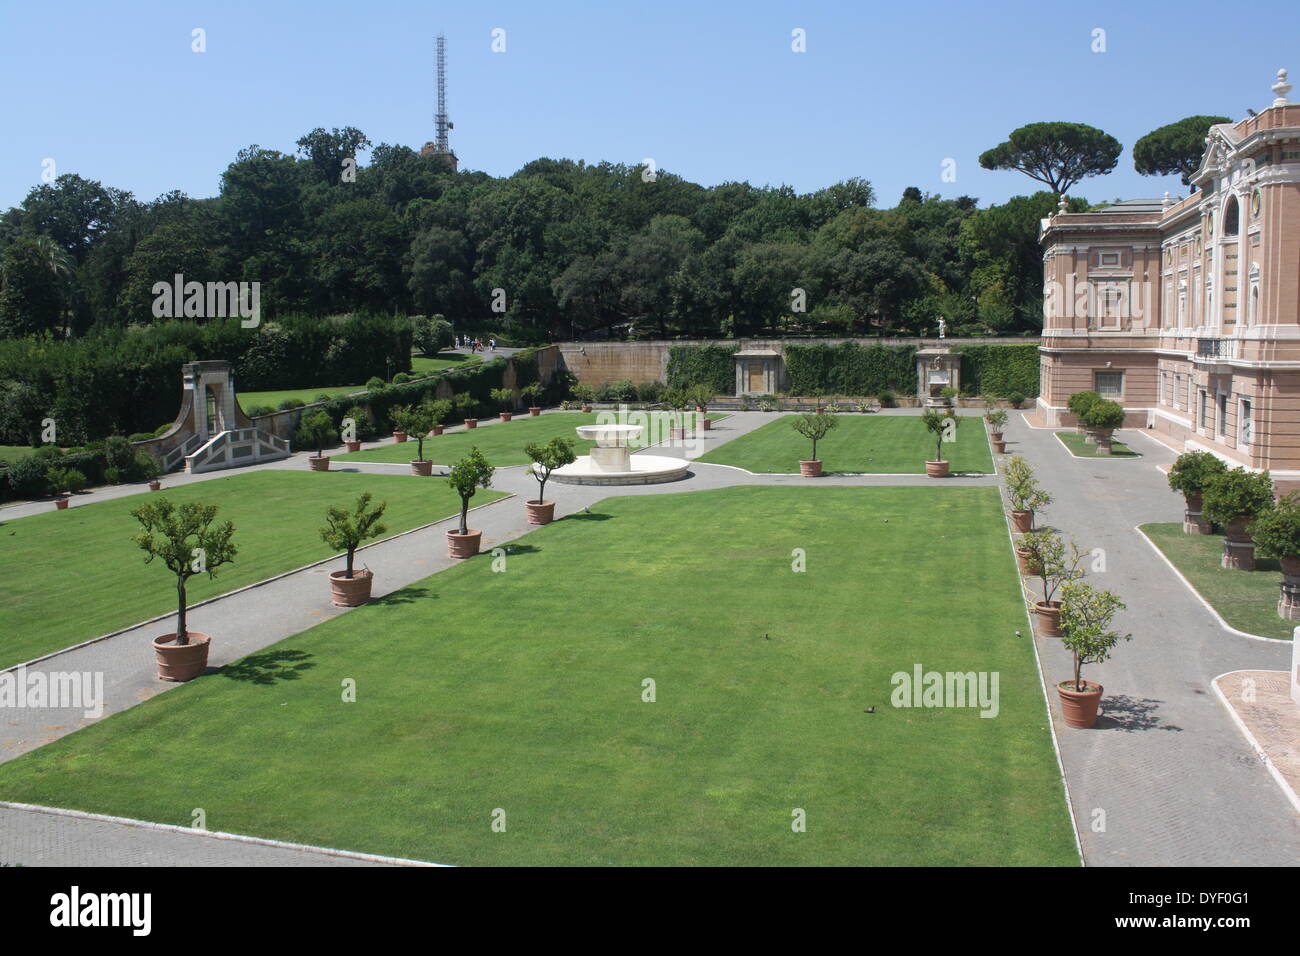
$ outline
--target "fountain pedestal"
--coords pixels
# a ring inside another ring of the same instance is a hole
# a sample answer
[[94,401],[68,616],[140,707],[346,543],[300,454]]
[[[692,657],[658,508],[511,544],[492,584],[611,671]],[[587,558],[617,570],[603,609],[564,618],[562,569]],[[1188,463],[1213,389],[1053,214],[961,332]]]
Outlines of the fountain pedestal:
[[575,429],[580,438],[596,442],[589,455],[581,456],[573,463],[552,472],[550,479],[561,483],[605,485],[657,483],[677,480],[686,476],[688,471],[688,462],[683,459],[643,455],[631,456],[632,443],[638,441],[644,432],[643,425],[611,424],[580,425]]

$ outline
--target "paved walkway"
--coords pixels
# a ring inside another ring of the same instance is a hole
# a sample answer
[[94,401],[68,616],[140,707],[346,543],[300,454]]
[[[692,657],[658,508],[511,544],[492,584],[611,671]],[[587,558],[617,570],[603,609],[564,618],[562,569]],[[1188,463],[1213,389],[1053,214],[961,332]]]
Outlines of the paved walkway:
[[1049,704],[1053,714],[1087,865],[1219,866],[1300,864],[1300,818],[1214,694],[1211,683],[1220,674],[1239,669],[1286,670],[1290,659],[1290,645],[1253,640],[1226,632],[1134,529],[1139,523],[1181,521],[1182,499],[1170,491],[1159,467],[1177,457],[1169,448],[1136,429],[1124,429],[1119,438],[1145,457],[1126,460],[1073,459],[1050,430],[1034,430],[1015,414],[1007,427],[1008,453],[1021,454],[1034,466],[1041,483],[1058,501],[1046,513],[1046,522],[1087,549],[1104,548],[1106,571],[1088,574],[1091,582],[1117,593],[1129,608],[1115,622],[1134,639],[1117,647],[1109,663],[1090,666],[1084,673],[1104,684],[1103,715],[1093,731],[1064,728],[1055,683],[1072,675],[1071,657],[1056,638],[1037,638]]
[[[1091,865],[1286,865],[1300,862],[1300,821],[1209,688],[1212,678],[1229,670],[1287,668],[1290,647],[1235,637],[1224,632],[1134,530],[1140,522],[1181,519],[1181,505],[1155,466],[1174,457],[1166,447],[1139,434],[1131,443],[1148,457],[1126,461],[1073,459],[1049,431],[1033,431],[1015,415],[1007,431],[1009,452],[1025,454],[1059,502],[1048,514],[1051,523],[1089,548],[1105,548],[1108,570],[1093,580],[1117,592],[1131,607],[1118,623],[1138,636],[1090,674],[1106,685],[1106,712],[1095,731],[1064,730],[1053,682],[1069,673],[1069,658],[1057,640],[1038,639],[1048,693],[1087,862]],[[0,862],[204,865],[317,863],[312,855],[184,834],[167,835],[107,821],[89,822],[0,807]],[[328,603],[327,573],[342,564],[336,561],[222,598],[190,612],[191,626],[214,634],[211,663],[219,667],[344,612]],[[150,640],[161,625],[146,625],[94,644],[56,655],[37,666],[50,671],[102,671],[105,675],[105,713],[114,713],[176,686],[154,680]],[[801,479],[796,476],[756,476],[724,466],[695,464],[686,480],[663,485],[615,487],[556,485],[557,518],[612,496],[675,493],[740,485],[933,485],[924,475]],[[360,551],[360,560],[374,571],[376,598],[450,566],[443,537],[453,518]],[[484,531],[483,550],[505,544],[527,532],[522,501],[537,489],[523,467],[499,468],[493,487],[516,495],[477,509],[471,523]],[[79,711],[8,711],[0,725],[0,763],[90,723]],[[735,413],[687,448],[653,447],[648,453],[692,459],[771,420],[779,413]],[[348,470],[392,474],[392,465],[348,462]],[[995,478],[948,478],[943,486],[992,484]],[[98,499],[142,492],[127,486],[95,492]],[[168,478],[169,485],[206,480],[230,473]],[[301,456],[262,467],[304,468]],[[1096,810],[1105,811],[1105,831],[1093,830]],[[17,517],[22,506],[11,506],[0,517]],[[882,414],[917,414],[916,410],[890,410]],[[331,865],[355,861],[330,856]]]

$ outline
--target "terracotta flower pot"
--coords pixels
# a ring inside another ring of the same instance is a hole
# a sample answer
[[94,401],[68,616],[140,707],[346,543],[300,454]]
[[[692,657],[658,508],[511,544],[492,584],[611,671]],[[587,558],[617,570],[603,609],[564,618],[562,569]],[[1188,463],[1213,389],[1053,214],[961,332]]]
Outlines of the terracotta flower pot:
[[1040,624],[1040,633],[1047,636],[1061,637],[1060,623],[1061,611],[1061,602],[1057,601],[1046,602],[1038,601],[1033,604]]
[[949,477],[950,462],[946,460],[931,461],[926,460],[926,476],[933,478]]
[[1003,439],[1004,432],[996,430],[990,432],[990,437],[993,442],[1001,442]]
[[468,418],[464,419],[465,429],[473,429],[477,428],[478,422],[478,418]]
[[151,480],[148,484],[150,491],[157,491],[161,490],[161,485],[160,481],[156,480]]
[[409,436],[405,431],[394,431],[393,435],[396,443],[403,443],[407,441]]
[[1300,578],[1300,557],[1292,556],[1287,556],[1279,559],[1280,566],[1283,574],[1289,577],[1296,578]]
[[349,440],[344,442],[347,453],[351,453],[360,451],[362,443],[360,440]]
[[510,422],[512,418],[512,413],[508,412],[501,412],[500,415],[500,422]]
[[1064,720],[1067,726],[1082,729],[1088,729],[1094,726],[1098,715],[1099,703],[1104,690],[1102,685],[1083,681],[1086,690],[1080,691],[1073,690],[1073,680],[1058,682],[1058,692],[1060,696]]
[[1006,442],[1002,440],[993,441],[994,452],[998,454],[1006,454]]
[[705,413],[706,409],[699,405],[695,405],[695,412],[699,414]]
[[69,498],[65,497],[61,497],[55,500],[56,510],[66,510],[69,506]]
[[1020,572],[1023,576],[1031,576],[1036,575],[1039,571],[1038,562],[1033,559],[1032,554],[1028,549],[1022,548],[1016,548],[1015,551]]
[[551,523],[554,518],[555,501],[548,501],[531,500],[525,502],[526,508],[527,524],[542,525]]
[[345,576],[346,572],[342,570],[329,573],[332,605],[342,607],[354,607],[366,604],[370,601],[373,578],[373,572],[368,569],[354,569],[354,576],[350,579]]
[[440,424],[436,425],[430,430],[429,435],[434,437],[443,435],[444,430],[444,426]]
[[584,413],[592,413],[592,406],[588,404],[583,404],[581,407],[581,411]]
[[410,465],[412,475],[426,477],[431,476],[433,462],[430,460],[411,460]]
[[1031,510],[1021,511],[1011,510],[1011,517],[1013,530],[1017,533],[1025,533],[1033,530],[1034,518],[1034,512]]
[[1185,505],[1183,529],[1186,534],[1213,534],[1213,527],[1211,522],[1205,518],[1202,512],[1202,495],[1197,494],[1193,495],[1185,495]]
[[686,431],[685,427],[670,426],[669,431],[669,436],[670,440],[684,440],[686,436]]
[[712,420],[706,417],[699,419],[700,430],[711,430]]
[[800,460],[800,475],[804,477],[822,477],[822,460],[813,460]]
[[457,529],[446,532],[449,556],[454,559],[468,558],[478,554],[482,536],[482,531],[470,529],[465,535],[461,535]]
[[1221,567],[1228,570],[1243,570],[1250,571],[1255,569],[1254,547],[1253,540],[1247,529],[1252,518],[1239,516],[1228,522],[1224,528],[1223,549]]
[[175,644],[176,633],[166,634],[154,639],[152,643],[154,648],[159,679],[176,682],[188,681],[204,673],[207,667],[210,643],[210,636],[205,633],[189,630],[187,634],[188,643],[184,645]]
[[331,457],[327,456],[309,456],[308,459],[310,470],[318,472],[325,472],[330,470]]
[[533,407],[529,406],[528,410],[530,417],[538,417],[541,413],[542,410],[541,407]]

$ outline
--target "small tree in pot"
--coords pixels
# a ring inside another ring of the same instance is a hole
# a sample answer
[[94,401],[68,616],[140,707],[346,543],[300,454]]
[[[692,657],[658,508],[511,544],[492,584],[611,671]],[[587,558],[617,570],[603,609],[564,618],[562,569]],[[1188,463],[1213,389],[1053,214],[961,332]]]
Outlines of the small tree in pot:
[[370,599],[373,574],[368,568],[354,572],[354,557],[356,549],[366,540],[378,537],[386,532],[386,528],[380,521],[386,508],[386,501],[371,508],[372,495],[367,491],[358,497],[352,512],[333,506],[327,510],[327,525],[320,530],[322,540],[334,550],[347,552],[345,570],[331,572],[329,576],[333,605],[351,607],[367,603]]
[[1212,524],[1202,515],[1203,494],[1209,482],[1227,471],[1227,466],[1221,459],[1206,451],[1194,451],[1181,454],[1173,464],[1168,475],[1168,482],[1171,489],[1182,494],[1185,499],[1184,532],[1194,534],[1212,534]]
[[312,471],[328,471],[330,467],[330,458],[323,455],[323,448],[336,444],[338,437],[329,415],[323,411],[317,411],[305,417],[299,424],[294,437],[294,445],[299,448],[316,448],[316,455],[307,457]]
[[1113,431],[1123,425],[1125,414],[1123,407],[1116,402],[1104,399],[1090,403],[1081,417],[1083,424],[1091,433],[1099,454],[1110,454]]
[[669,418],[669,440],[685,440],[684,410],[689,405],[690,399],[685,389],[666,389],[663,394],[663,402],[669,406],[673,411]]
[[1023,458],[1015,455],[1007,464],[1005,471],[1006,488],[1011,504],[1011,516],[1014,531],[1018,533],[1030,532],[1033,528],[1035,513],[1051,504],[1053,499],[1037,482],[1033,470]]
[[1114,614],[1127,608],[1112,592],[1094,588],[1081,581],[1070,581],[1062,589],[1060,624],[1062,643],[1074,657],[1074,678],[1058,683],[1058,692],[1061,698],[1063,715],[1067,726],[1086,729],[1094,726],[1103,689],[1102,685],[1084,681],[1082,676],[1083,666],[1106,661],[1119,640],[1131,640],[1132,634],[1123,634],[1111,629]]
[[362,442],[374,436],[374,425],[369,413],[365,407],[360,405],[354,405],[345,412],[342,421],[342,437],[347,453],[360,451]]
[[542,410],[539,403],[544,389],[540,382],[535,382],[523,388],[520,393],[522,398],[527,402],[529,415],[533,417],[539,416]]
[[944,413],[930,407],[922,413],[921,419],[926,429],[931,433],[936,444],[936,458],[926,462],[926,476],[937,478],[949,476],[950,462],[943,458],[943,444],[955,441],[956,432],[960,419],[950,412]]
[[79,470],[67,467],[56,466],[49,468],[46,474],[46,480],[51,493],[56,496],[56,508],[60,510],[67,509],[69,502],[69,496],[82,490],[86,485],[86,478]]
[[809,460],[800,460],[800,474],[804,477],[820,477],[822,473],[822,461],[817,458],[817,442],[821,440],[832,430],[838,426],[838,420],[834,414],[813,413],[796,416],[791,423],[794,430],[812,443],[811,456]]
[[470,501],[479,488],[489,488],[495,469],[488,462],[476,445],[467,456],[452,466],[448,476],[449,482],[459,495],[462,503],[458,530],[448,531],[447,536],[450,558],[467,558],[478,553],[482,535],[481,531],[468,529],[467,516]]
[[1059,590],[1068,583],[1082,577],[1083,573],[1080,568],[1084,555],[1076,543],[1071,541],[1068,550],[1064,541],[1056,532],[1049,530],[1038,530],[1027,533],[1019,540],[1017,551],[1024,553],[1023,565],[1027,565],[1041,583],[1042,599],[1034,602],[1034,609],[1039,619],[1042,633],[1048,636],[1061,637],[1060,623],[1061,602],[1055,599]]
[[234,529],[230,521],[214,526],[218,506],[191,502],[183,504],[178,508],[167,498],[137,507],[131,513],[145,529],[132,539],[146,554],[146,565],[158,557],[176,579],[178,607],[176,632],[153,639],[159,679],[171,681],[186,681],[203,673],[207,665],[210,638],[207,634],[189,631],[187,627],[187,581],[195,574],[206,573],[212,579],[219,567],[232,561],[238,551],[231,541]]
[[439,436],[443,434],[443,423],[451,414],[453,406],[451,401],[443,399],[426,399],[422,405],[429,427],[428,436]]
[[1221,564],[1224,569],[1254,570],[1254,546],[1249,530],[1250,522],[1270,509],[1274,502],[1272,480],[1268,471],[1253,473],[1239,467],[1227,471],[1209,480],[1203,495],[1203,509],[1205,516],[1224,527],[1224,549]]
[[703,384],[699,384],[689,389],[688,398],[694,405],[696,412],[700,415],[699,424],[700,429],[707,430],[711,429],[712,420],[707,417],[708,405],[712,402],[714,395],[713,389]]
[[595,399],[596,391],[592,386],[584,384],[577,384],[572,387],[571,392],[575,398],[581,402],[581,411],[589,414],[592,410],[592,403]]
[[553,521],[555,502],[545,500],[544,491],[545,485],[554,470],[573,463],[577,458],[573,439],[556,437],[545,443],[529,443],[523,451],[533,461],[528,473],[540,484],[537,500],[526,502],[527,523],[531,524],[542,525]]
[[999,408],[990,411],[986,418],[990,428],[990,439],[993,443],[995,452],[1000,454],[1006,451],[1005,442],[1003,438],[1005,426],[1009,416],[1005,410]]
[[515,404],[515,396],[513,390],[503,387],[490,390],[490,396],[500,409],[500,421],[505,422],[511,421],[513,408]]
[[1282,619],[1294,621],[1300,620],[1300,493],[1292,491],[1250,524],[1249,532],[1260,554],[1279,559],[1283,576],[1277,612]]
[[466,429],[473,429],[477,427],[478,419],[473,417],[477,407],[477,402],[469,392],[463,392],[454,396],[453,401],[454,408],[461,416]]
[[432,462],[423,456],[423,442],[434,425],[428,404],[423,404],[418,406],[402,406],[393,409],[391,416],[397,430],[409,436],[413,436],[417,443],[417,457],[409,462],[412,474],[418,476],[431,476]]

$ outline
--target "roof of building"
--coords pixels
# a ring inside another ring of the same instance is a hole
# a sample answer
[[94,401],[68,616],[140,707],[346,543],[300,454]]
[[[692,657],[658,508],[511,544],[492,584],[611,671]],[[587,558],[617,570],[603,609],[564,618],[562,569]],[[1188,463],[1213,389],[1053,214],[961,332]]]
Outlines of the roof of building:
[[1126,199],[1102,204],[1088,211],[1094,213],[1161,213],[1165,207],[1164,199]]

